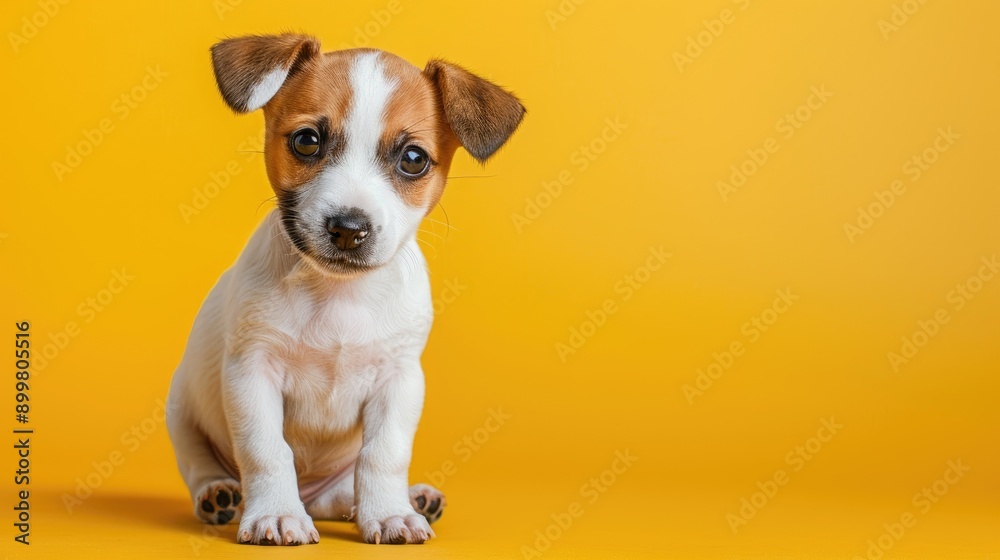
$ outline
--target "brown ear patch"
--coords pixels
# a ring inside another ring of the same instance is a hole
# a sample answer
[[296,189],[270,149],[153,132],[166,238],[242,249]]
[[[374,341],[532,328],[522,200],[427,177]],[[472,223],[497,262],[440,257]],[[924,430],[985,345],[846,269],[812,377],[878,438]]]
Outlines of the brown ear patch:
[[311,36],[292,34],[249,36],[227,39],[212,46],[211,53],[214,72],[219,89],[226,103],[238,114],[258,109],[275,93],[287,76],[295,72],[302,64],[320,53],[320,42]]
[[431,60],[423,71],[436,86],[440,94],[447,122],[465,149],[480,162],[484,162],[502,146],[518,127],[526,111],[522,104],[515,96],[496,85],[456,65],[440,60]]

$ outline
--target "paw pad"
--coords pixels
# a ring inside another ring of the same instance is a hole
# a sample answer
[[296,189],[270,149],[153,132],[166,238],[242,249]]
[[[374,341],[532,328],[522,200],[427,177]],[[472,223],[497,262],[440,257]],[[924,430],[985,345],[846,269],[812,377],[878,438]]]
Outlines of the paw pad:
[[234,480],[224,480],[210,483],[200,492],[196,504],[196,514],[203,522],[210,524],[225,525],[240,515],[241,509],[242,497],[240,493],[239,484]]
[[446,504],[446,500],[443,494],[435,488],[425,484],[418,484],[410,487],[410,502],[416,512],[424,516],[430,524],[439,519],[443,513],[444,508]]

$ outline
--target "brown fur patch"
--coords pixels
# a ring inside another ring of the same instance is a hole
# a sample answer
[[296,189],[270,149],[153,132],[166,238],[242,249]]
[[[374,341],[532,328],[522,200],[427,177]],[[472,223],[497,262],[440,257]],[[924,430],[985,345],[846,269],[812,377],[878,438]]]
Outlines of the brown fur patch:
[[456,65],[440,60],[432,60],[427,65],[424,72],[438,88],[446,120],[465,149],[480,162],[484,162],[500,148],[518,127],[526,111],[520,102],[515,96],[496,85]]
[[290,77],[298,69],[298,65],[317,56],[320,51],[320,43],[315,38],[303,35],[284,34],[275,36],[247,36],[223,40],[211,48],[212,63],[218,87],[226,103],[236,112],[243,113],[249,111],[248,102],[254,87],[269,73],[279,68],[288,70]]
[[408,138],[402,147],[415,145],[425,150],[433,163],[428,173],[419,179],[410,180],[400,176],[394,171],[399,153],[388,154],[389,172],[398,193],[409,206],[426,208],[430,213],[443,193],[453,155],[460,144],[443,117],[439,98],[434,86],[420,70],[404,60],[388,53],[382,53],[381,58],[387,76],[397,81],[396,88],[387,105],[384,116],[384,127],[380,144],[387,147],[395,146],[401,137]]
[[[286,196],[319,173],[328,162],[336,142],[343,140],[340,129],[350,108],[353,94],[349,79],[350,66],[359,51],[353,50],[326,53],[310,61],[294,76],[288,79],[265,109],[266,132],[265,136],[267,173],[272,186],[279,197]],[[289,148],[289,137],[296,131],[305,126],[319,130],[324,120],[329,125],[321,149],[325,153],[313,161],[304,161],[294,155]]]

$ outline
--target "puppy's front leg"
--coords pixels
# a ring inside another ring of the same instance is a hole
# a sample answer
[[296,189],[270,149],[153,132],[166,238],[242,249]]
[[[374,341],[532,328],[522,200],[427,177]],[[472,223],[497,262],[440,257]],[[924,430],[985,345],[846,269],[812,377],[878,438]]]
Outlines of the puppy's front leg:
[[362,411],[363,443],[356,465],[355,492],[357,524],[364,540],[369,543],[420,544],[434,535],[424,516],[417,513],[410,504],[408,490],[408,473],[413,440],[423,404],[424,380],[419,358],[413,358],[398,366],[377,387],[365,404]]
[[233,439],[235,457],[240,473],[240,481],[246,505],[236,537],[240,543],[294,545],[319,542],[319,534],[300,500],[292,450],[283,437],[283,404],[280,383],[281,376],[270,361],[258,355],[245,358],[228,358],[223,369],[223,400]]

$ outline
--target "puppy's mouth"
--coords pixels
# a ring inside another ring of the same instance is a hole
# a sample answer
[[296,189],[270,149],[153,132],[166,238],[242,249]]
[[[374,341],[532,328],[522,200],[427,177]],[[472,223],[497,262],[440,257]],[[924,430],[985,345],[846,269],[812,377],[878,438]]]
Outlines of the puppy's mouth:
[[324,239],[318,244],[312,237],[322,237],[322,233],[315,236],[303,233],[301,226],[298,222],[296,213],[285,211],[282,216],[282,228],[296,250],[303,258],[321,272],[332,276],[355,277],[376,269],[380,265],[371,262],[368,257],[369,249],[347,251],[339,250],[335,245]]
[[382,227],[372,227],[367,216],[359,220],[356,216],[360,211],[349,212],[323,220],[321,224],[313,223],[319,221],[312,219],[304,220],[297,207],[298,199],[293,193],[278,197],[281,226],[287,239],[291,242],[297,253],[318,271],[331,276],[355,277],[379,268],[383,263],[375,262],[374,256],[378,253],[376,245],[379,241],[373,238]]
[[339,256],[331,256],[333,257],[311,254],[305,255],[310,261],[324,272],[339,276],[357,276],[371,271],[379,267],[378,266],[352,258]]
[[293,243],[300,254],[311,264],[321,272],[329,275],[347,277],[355,277],[374,270],[380,266],[369,259],[368,251],[359,252],[355,251],[348,252],[339,250],[334,246],[324,243],[318,243],[319,249],[315,247],[316,241],[304,243],[302,247],[297,243]]

